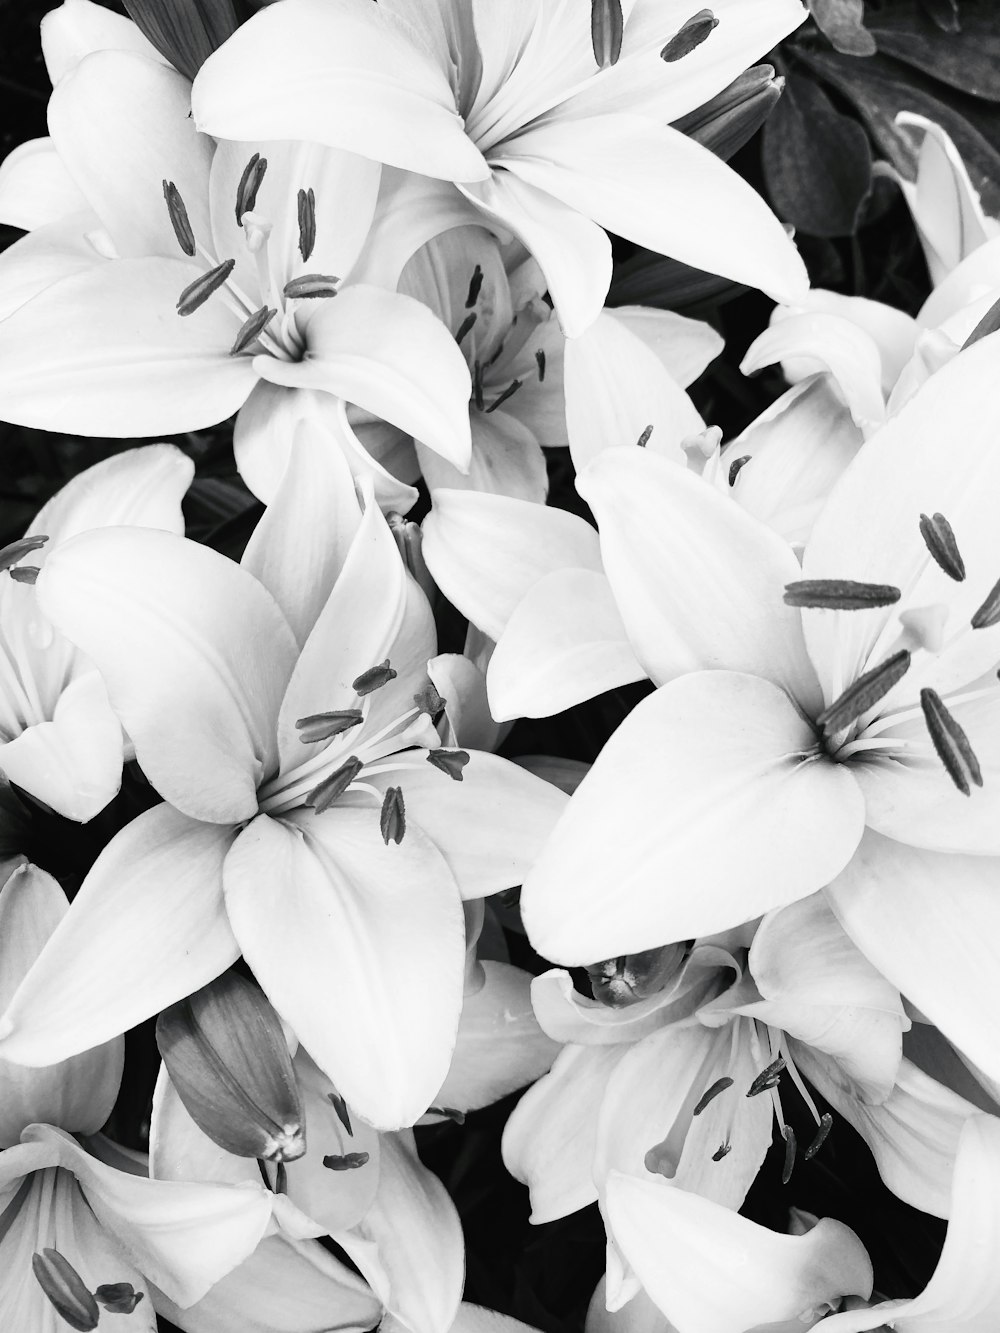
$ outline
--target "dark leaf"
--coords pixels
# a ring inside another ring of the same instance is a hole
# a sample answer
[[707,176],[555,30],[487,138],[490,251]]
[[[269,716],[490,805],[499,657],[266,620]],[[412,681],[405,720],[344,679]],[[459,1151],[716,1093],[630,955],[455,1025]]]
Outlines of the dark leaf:
[[238,24],[232,0],[124,0],[125,9],[154,47],[185,76],[193,80],[204,61],[235,32]]
[[609,306],[641,304],[676,310],[684,309],[709,301],[717,303],[730,298],[747,289],[727,279],[692,267],[668,257],[663,257],[644,251],[617,267],[608,298]]
[[940,26],[930,19],[916,0],[905,0],[871,20],[871,30],[880,52],[893,56],[964,93],[1000,102],[1000,12],[993,0],[984,3],[963,3],[961,13],[961,30],[943,36]]
[[864,26],[864,0],[808,0],[810,11],[817,25],[837,51],[847,55],[866,57],[876,53],[876,42]]
[[852,235],[871,185],[872,153],[862,125],[837,110],[819,86],[798,74],[789,73],[784,94],[765,126],[763,138],[763,166],[771,202],[779,216],[807,234],[829,237]]

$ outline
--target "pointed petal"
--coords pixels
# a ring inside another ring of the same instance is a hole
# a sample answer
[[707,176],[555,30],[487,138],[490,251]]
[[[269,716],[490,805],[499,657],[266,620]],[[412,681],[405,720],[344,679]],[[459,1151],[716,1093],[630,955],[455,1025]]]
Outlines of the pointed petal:
[[235,139],[302,139],[319,141],[425,175],[454,180],[482,179],[488,170],[478,150],[466,136],[445,71],[423,49],[418,38],[383,12],[354,0],[295,0],[280,11],[261,11],[203,64],[191,93],[194,116],[199,128],[219,137]]
[[[464,924],[457,889],[441,857],[419,830],[410,826],[401,845],[385,847],[373,812],[333,808],[323,816],[305,815],[294,824],[258,817],[239,837],[224,867],[227,908],[245,955],[268,996],[351,1106],[376,1127],[412,1123],[428,1106],[447,1073],[460,1011],[464,952]],[[343,1014],[343,1020],[331,1025],[329,1014]]]
[[647,1293],[680,1333],[743,1333],[747,1327],[793,1319],[846,1294],[869,1295],[872,1283],[871,1263],[858,1237],[844,1225],[827,1217],[803,1237],[777,1234],[699,1196],[663,1183],[638,1180],[614,1172],[608,1183],[607,1210],[620,1244]]
[[[248,358],[228,356],[242,319],[219,292],[189,318],[178,318],[175,307],[179,294],[204,271],[190,262],[171,259],[128,259],[102,262],[54,282],[0,323],[0,408],[6,420],[43,429],[121,438],[175,433],[202,428],[228,418],[247,397],[255,378]],[[47,357],[39,359],[33,349],[44,345]]]
[[44,224],[22,237],[0,255],[0,319],[5,319],[47,288],[62,279],[83,271],[103,267],[108,261],[100,256],[87,235],[100,230],[98,218],[87,209],[57,221]]
[[540,1030],[531,1008],[530,974],[508,964],[485,959],[481,964],[485,972],[485,984],[474,994],[465,996],[451,1068],[433,1104],[466,1112],[479,1109],[534,1081],[547,1072],[560,1048]]
[[615,313],[604,311],[584,334],[567,341],[564,366],[567,427],[571,456],[578,472],[605,450],[620,446],[633,446],[644,436],[651,451],[683,467],[685,460],[680,445],[686,437],[704,430],[705,425],[687,394],[665,368],[659,356]]
[[465,360],[447,329],[425,306],[409,297],[358,284],[344,289],[336,298],[319,303],[322,308],[310,313],[303,332],[309,349],[306,361],[284,362],[263,354],[254,358],[254,371],[270,383],[325,390],[399,427],[461,468],[468,465],[471,447],[468,408],[471,384]]
[[[72,1132],[94,1133],[105,1123],[118,1094],[124,1056],[124,1043],[120,1037],[51,1068],[35,1069],[0,1060],[0,1071],[4,1092],[0,1116],[0,1149],[18,1142],[23,1127],[36,1120],[54,1124]],[[0,1013],[7,1008],[16,990],[68,909],[65,893],[51,876],[28,862],[15,868],[0,891]]]
[[[625,114],[593,116],[574,120],[555,118],[518,136],[499,151],[498,161],[520,180],[550,194],[612,232],[694,266],[761,289],[781,302],[794,302],[807,292],[807,276],[801,258],[774,214],[745,181],[710,152],[670,127]],[[686,201],[683,210],[675,205],[680,193]]]
[[139,816],[112,840],[90,870],[68,914],[53,933],[5,1012],[0,1031],[0,1057],[38,1065],[49,1064],[114,1037],[213,980],[240,954],[226,920],[221,893],[221,865],[233,837],[229,828],[199,823],[162,804]]
[[[1000,1062],[995,1039],[998,999],[992,975],[991,944],[1000,929],[1000,904],[996,891],[996,860],[991,858],[929,852],[913,848],[868,831],[853,860],[825,891],[845,931],[876,967],[989,1076],[1000,1077]],[[940,884],[948,883],[948,897],[942,897]]]
[[80,212],[88,207],[87,201],[68,173],[50,138],[39,138],[21,144],[6,156],[0,166],[0,218],[7,225],[28,231]]
[[544,185],[540,187],[508,170],[494,170],[487,181],[462,187],[463,194],[489,218],[516,236],[540,264],[564,334],[569,338],[583,333],[600,313],[610,285],[612,261],[610,241],[601,228],[575,208],[553,196]]
[[119,528],[87,532],[62,545],[49,557],[36,585],[44,613],[101,669],[114,708],[134,743],[141,767],[159,792],[192,817],[228,822],[247,818],[257,810],[256,787],[276,766],[275,720],[296,653],[293,636],[271,596],[245,571],[207,547],[152,529]]
[[722,352],[725,342],[710,324],[702,320],[689,318],[676,312],[644,306],[617,306],[612,313],[614,319],[638,337],[654,352],[669,375],[684,389],[691,385]]
[[416,750],[403,753],[386,763],[386,771],[369,780],[382,793],[389,786],[401,787],[405,801],[408,826],[411,820],[429,837],[446,861],[464,898],[479,898],[523,882],[568,802],[562,791],[505,759],[482,751],[470,751],[459,782],[426,761],[426,751]]
[[511,1174],[531,1189],[531,1223],[540,1224],[570,1214],[598,1199],[593,1170],[599,1108],[611,1075],[630,1048],[621,1045],[590,1049],[569,1044],[559,1053],[551,1069],[520,1100],[505,1126],[502,1146],[504,1162]]
[[657,684],[689,671],[718,668],[749,672],[782,685],[807,708],[816,698],[815,681],[802,638],[800,612],[783,604],[784,585],[800,576],[798,562],[786,543],[692,473],[640,449],[619,449],[602,454],[578,481],[578,489],[591,506],[600,525],[602,561],[635,652]]
[[44,15],[41,21],[41,45],[46,68],[53,87],[87,55],[98,50],[134,51],[162,64],[167,64],[132,20],[89,0],[70,0]]
[[895,1088],[881,1105],[866,1105],[858,1099],[850,1081],[832,1062],[813,1051],[796,1046],[794,1050],[797,1067],[822,1095],[866,1140],[886,1185],[905,1202],[935,1216],[948,1217],[951,1204],[951,1185],[959,1136],[965,1123],[978,1109],[933,1079],[904,1058],[900,1065]]
[[778,687],[758,678],[720,671],[683,676],[641,702],[619,727],[580,786],[524,886],[520,905],[532,945],[552,961],[576,964],[712,933],[804,896],[828,882],[848,861],[864,830],[863,800],[850,772],[815,757],[813,730]]
[[646,672],[632,650],[607,577],[589,570],[565,569],[546,575],[531,587],[510,617],[490,661],[487,678],[491,711],[498,720],[549,716],[613,688],[645,678]]
[[183,200],[196,237],[209,245],[208,182],[213,147],[211,140],[196,131],[190,117],[190,85],[187,79],[162,63],[131,51],[103,50],[87,56],[56,86],[48,105],[49,131],[64,166],[109,232],[123,258],[150,255],[177,256],[178,246],[163,197],[162,180],[174,181]]
[[505,497],[476,493],[439,490],[434,497],[434,507],[423,523],[423,552],[432,575],[446,597],[482,631],[497,640],[512,612],[531,586],[546,574],[562,568],[581,568],[601,572],[598,535],[586,521],[568,512]]
[[431,450],[418,445],[421,472],[432,494],[439,488],[464,489],[510,496],[539,504],[544,503],[548,487],[547,469],[542,449],[533,431],[514,415],[500,410],[490,414],[475,412],[471,416],[472,449],[468,473],[464,475],[453,465]]
[[336,437],[316,420],[306,420],[296,432],[288,465],[278,491],[254,530],[240,564],[268,589],[282,610],[300,645],[306,642],[344,566],[351,545],[362,518],[350,469]]

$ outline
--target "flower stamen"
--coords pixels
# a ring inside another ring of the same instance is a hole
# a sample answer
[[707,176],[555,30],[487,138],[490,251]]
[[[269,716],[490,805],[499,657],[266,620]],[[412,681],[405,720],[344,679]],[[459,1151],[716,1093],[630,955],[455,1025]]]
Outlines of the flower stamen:
[[163,179],[162,184],[163,192],[168,211],[169,218],[176,238],[183,253],[190,257],[194,257],[196,250],[196,242],[187,211],[180,194],[174,182]]
[[947,519],[940,512],[931,516],[921,513],[919,523],[920,533],[931,556],[946,575],[957,583],[963,581],[966,576],[964,561],[959,551],[953,530]]
[[911,665],[911,653],[904,648],[858,678],[832,703],[816,716],[816,722],[829,735],[844,729],[885,696],[906,673]]
[[243,226],[243,217],[245,213],[252,212],[255,206],[258,193],[268,166],[267,160],[255,152],[249,160],[242,174],[237,190],[235,209],[236,222],[239,226]]
[[887,606],[897,603],[901,597],[901,590],[896,586],[838,579],[805,579],[792,582],[785,586],[784,603],[793,607],[813,609],[855,610]]
[[965,770],[976,786],[982,787],[983,781],[980,764],[963,729],[933,689],[926,687],[920,691],[920,703],[934,749],[957,789],[965,796],[970,796],[970,786]]
[[235,259],[230,258],[224,261],[188,285],[182,292],[177,303],[177,313],[182,316],[189,315],[201,307],[215,291],[225,284],[235,266]]
[[673,63],[690,53],[705,41],[712,31],[718,26],[719,20],[710,9],[706,8],[699,11],[686,21],[680,29],[666,44],[660,52],[660,58],[667,63]]

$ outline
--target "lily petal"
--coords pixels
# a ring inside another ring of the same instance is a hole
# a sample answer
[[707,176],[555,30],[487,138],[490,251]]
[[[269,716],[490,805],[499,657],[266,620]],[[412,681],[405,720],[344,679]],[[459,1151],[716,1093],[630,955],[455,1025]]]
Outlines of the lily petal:
[[21,144],[5,157],[0,167],[0,216],[5,224],[28,231],[40,226],[60,220],[89,208],[87,201],[68,173],[50,138],[39,138]]
[[14,995],[0,1023],[0,1058],[36,1065],[51,1064],[108,1040],[211,981],[240,955],[226,920],[221,893],[222,862],[233,838],[229,828],[195,822],[164,804],[145,812],[122,830],[99,856],[64,919],[59,923]]
[[524,886],[520,905],[533,947],[555,962],[578,964],[715,932],[806,895],[829,881],[851,857],[864,828],[863,800],[854,779],[844,767],[809,759],[815,743],[812,730],[782,691],[760,678],[720,671],[695,673],[676,680],[641,702],[619,727],[580,786]]
[[222,823],[243,820],[257,811],[256,786],[276,767],[275,720],[297,650],[291,631],[268,592],[245,571],[211,549],[166,533],[142,528],[119,528],[86,532],[61,545],[47,560],[36,585],[44,613],[101,669],[114,708],[134,743],[140,765],[158,791],[186,814]]
[[[290,823],[259,816],[240,834],[225,864],[225,891],[230,918],[245,955],[269,997],[352,1107],[377,1128],[414,1122],[429,1104],[446,1076],[460,1013],[464,954],[464,922],[458,893],[445,862],[427,838],[412,825],[400,846],[384,846],[374,812],[334,807],[323,815],[306,814]],[[343,1015],[336,1024],[329,1022],[330,1013]]]
[[261,11],[207,60],[199,73],[192,91],[192,106],[197,126],[219,137],[234,139],[304,139],[322,142],[425,175],[452,180],[481,180],[489,171],[481,155],[465,133],[446,74],[400,24],[359,0],[296,0],[279,11]]
[[656,355],[667,372],[676,383],[685,388],[692,384],[723,351],[725,341],[708,322],[684,316],[676,312],[644,306],[618,306],[608,314],[644,342]]
[[514,415],[501,410],[488,414],[476,412],[471,417],[472,449],[468,473],[464,475],[434,451],[418,445],[421,472],[432,494],[440,488],[464,489],[510,496],[540,504],[544,502],[548,487],[547,469],[542,449],[533,431]]
[[63,4],[43,15],[40,27],[42,52],[48,74],[53,87],[85,57],[95,51],[108,50],[134,51],[162,64],[167,64],[133,21],[90,0],[64,0]]
[[59,220],[41,225],[7,248],[0,256],[0,319],[5,319],[47,288],[64,278],[83,271],[103,267],[108,261],[99,254],[89,238],[101,231],[99,220],[87,208]]

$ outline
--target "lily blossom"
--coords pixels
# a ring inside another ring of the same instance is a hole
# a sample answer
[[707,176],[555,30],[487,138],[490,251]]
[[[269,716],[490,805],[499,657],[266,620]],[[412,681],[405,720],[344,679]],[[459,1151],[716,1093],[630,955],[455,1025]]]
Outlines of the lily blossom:
[[[945,367],[857,454],[825,505],[799,565],[788,546],[684,471],[631,448],[601,455],[579,483],[601,525],[601,557],[636,656],[659,688],[629,715],[598,757],[523,887],[522,914],[535,947],[557,962],[574,963],[710,933],[829,885],[829,897],[848,933],[878,968],[989,1075],[996,1077],[995,996],[986,985],[974,995],[968,963],[994,936],[998,835],[996,774],[998,622],[994,608],[1000,548],[989,499],[997,456],[987,447],[998,418],[989,382],[996,348],[985,338]],[[941,874],[954,886],[946,911],[931,886]]]
[[255,16],[205,62],[194,84],[192,108],[199,128],[231,138],[310,138],[421,174],[453,182],[495,229],[515,235],[540,263],[566,336],[581,334],[601,310],[611,276],[611,249],[604,227],[628,239],[788,299],[805,284],[804,268],[791,242],[763,202],[717,157],[667,124],[706,102],[807,17],[797,0],[721,0],[699,42],[688,41],[689,9],[681,3],[640,0],[626,6],[621,47],[616,59],[596,55],[584,6],[533,0],[511,11],[490,1],[430,0],[419,7],[419,31],[409,0],[372,5],[364,0],[288,0]]
[[[78,1319],[73,1328],[97,1328],[100,1303],[132,1316],[130,1327],[152,1331],[156,1323],[148,1293],[151,1282],[169,1293],[178,1308],[192,1305],[250,1254],[272,1227],[273,1196],[256,1181],[237,1186],[214,1182],[173,1183],[146,1179],[125,1152],[98,1134],[117,1096],[123,1061],[123,1039],[118,1038],[45,1070],[25,1070],[0,1059],[3,1114],[0,1155],[0,1313],[5,1327],[57,1332],[65,1326],[62,1310],[69,1299]],[[0,999],[7,999],[69,908],[57,881],[28,863],[9,865],[0,896]]]
[[[167,800],[124,828],[101,855],[65,920],[7,1010],[0,1053],[43,1065],[121,1031],[210,981],[243,953],[272,1003],[352,1106],[378,1128],[413,1123],[431,1102],[447,1072],[460,1014],[465,947],[462,898],[478,898],[521,882],[566,802],[561,792],[492,753],[445,748],[433,721],[442,705],[426,674],[436,641],[429,604],[404,569],[394,538],[375,504],[359,509],[342,454],[308,431],[239,566],[197,543],[135,527],[83,535],[61,549],[37,585],[47,614],[96,661],[148,779]],[[99,937],[119,962],[113,970],[100,966],[87,943]]]
[[96,666],[53,626],[41,610],[34,582],[52,552],[63,541],[89,529],[136,523],[180,535],[185,530],[180,504],[195,471],[192,462],[173,446],[159,443],[117,455],[80,472],[41,509],[22,539],[0,554],[0,738],[0,768],[8,780],[60,815],[83,822],[90,820],[114,797],[120,788],[125,740]]

